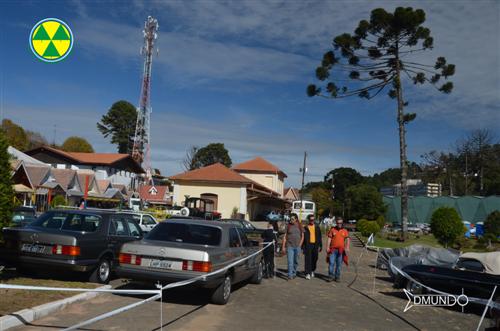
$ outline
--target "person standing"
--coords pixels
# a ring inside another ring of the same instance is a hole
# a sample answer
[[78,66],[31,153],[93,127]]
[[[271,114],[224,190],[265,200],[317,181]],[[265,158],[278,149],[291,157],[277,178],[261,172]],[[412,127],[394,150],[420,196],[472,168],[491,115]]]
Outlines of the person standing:
[[340,280],[341,270],[342,265],[344,258],[344,254],[348,256],[350,244],[349,234],[347,230],[343,228],[343,219],[339,217],[336,220],[336,226],[331,228],[328,234],[328,238],[327,243],[328,249],[327,253],[329,257],[329,281],[334,280],[338,282]]
[[262,233],[261,237],[263,240],[264,247],[270,243],[274,243],[273,244],[264,249],[263,253],[265,265],[264,272],[267,278],[275,278],[275,272],[274,257],[275,247],[277,243],[277,232],[275,232],[274,227],[275,222],[269,221],[267,227],[267,229]]
[[316,269],[318,257],[318,251],[321,252],[322,250],[322,244],[321,231],[319,226],[315,223],[315,219],[313,215],[307,215],[308,224],[304,228],[304,242],[303,249],[304,247],[305,265],[305,276],[307,280],[315,277],[314,273]]
[[301,247],[303,243],[304,237],[303,229],[301,225],[298,221],[298,218],[296,214],[292,214],[283,239],[282,250],[284,252],[286,247],[288,267],[288,279],[290,280],[296,277],[299,261],[299,255]]

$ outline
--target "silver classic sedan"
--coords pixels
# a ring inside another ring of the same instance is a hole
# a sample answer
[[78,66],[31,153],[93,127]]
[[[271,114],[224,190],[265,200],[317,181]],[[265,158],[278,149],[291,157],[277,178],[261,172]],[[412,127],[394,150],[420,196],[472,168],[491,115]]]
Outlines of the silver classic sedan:
[[[144,239],[124,244],[121,249],[116,270],[118,276],[134,280],[165,284],[186,280],[202,275],[208,276],[197,281],[194,285],[212,289],[211,301],[216,304],[226,304],[230,297],[232,285],[245,280],[258,284],[262,282],[263,263],[262,252],[238,263],[236,262],[257,252],[260,249],[249,241],[244,232],[233,224],[202,220],[170,219],[158,224]],[[235,263],[235,265],[222,272],[211,275],[212,272],[222,269]]]

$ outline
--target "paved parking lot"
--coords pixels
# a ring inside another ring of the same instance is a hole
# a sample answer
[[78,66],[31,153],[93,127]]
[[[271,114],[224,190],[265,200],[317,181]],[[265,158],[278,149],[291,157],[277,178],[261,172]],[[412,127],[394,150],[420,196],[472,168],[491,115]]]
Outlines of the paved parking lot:
[[[218,306],[210,304],[206,295],[188,288],[165,292],[164,302],[151,302],[129,311],[86,327],[85,330],[160,330],[160,308],[163,314],[163,330],[207,331],[216,330],[302,330],[306,329],[325,330],[475,330],[481,317],[476,313],[462,313],[458,310],[424,307],[414,307],[404,314],[403,309],[407,301],[400,290],[395,290],[385,278],[385,273],[373,269],[376,253],[364,251],[361,247],[354,247],[351,256],[351,262],[355,262],[361,254],[358,270],[352,265],[346,270],[340,283],[327,283],[321,278],[327,271],[324,253],[320,254],[318,277],[309,281],[299,277],[291,281],[279,277],[273,280],[264,280],[261,285],[244,284],[235,290],[227,306]],[[74,304],[55,314],[36,321],[32,325],[17,328],[13,330],[54,330],[69,326],[139,300],[146,297],[109,295],[105,294],[86,302]],[[285,270],[286,258],[277,258],[277,265],[281,270]],[[115,280],[112,284],[116,287],[125,285],[121,280]]]

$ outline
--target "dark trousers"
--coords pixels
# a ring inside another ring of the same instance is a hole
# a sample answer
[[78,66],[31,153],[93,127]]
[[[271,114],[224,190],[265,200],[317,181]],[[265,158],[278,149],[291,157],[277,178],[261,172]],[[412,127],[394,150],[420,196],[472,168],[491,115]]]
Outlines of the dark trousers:
[[305,244],[304,250],[305,258],[305,272],[306,274],[310,274],[316,270],[317,263],[318,257],[318,247],[314,244]]
[[275,269],[274,262],[274,248],[275,247],[271,246],[265,249],[263,253],[264,257],[265,268],[264,269],[264,273],[267,277],[271,277],[274,276],[274,267]]

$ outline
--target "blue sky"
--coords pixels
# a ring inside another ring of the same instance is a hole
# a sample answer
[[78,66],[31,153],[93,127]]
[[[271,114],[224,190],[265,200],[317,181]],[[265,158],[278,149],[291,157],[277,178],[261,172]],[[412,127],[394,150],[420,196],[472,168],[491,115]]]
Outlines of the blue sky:
[[[453,94],[443,95],[428,87],[415,88],[409,83],[405,92],[410,105],[406,111],[418,113],[417,120],[408,126],[408,153],[410,159],[419,162],[421,153],[435,149],[446,150],[461,136],[473,129],[488,128],[498,133],[500,127],[500,2],[496,1],[251,1],[4,1],[0,2],[0,108],[2,117],[10,118],[27,128],[41,132],[52,142],[56,126],[56,142],[60,143],[71,134],[86,137],[98,152],[114,152],[115,148],[96,130],[96,123],[114,101],[122,99],[138,104],[143,60],[139,53],[142,42],[142,27],[147,16],[151,15],[158,19],[160,27],[158,41],[159,55],[154,57],[152,85],[152,165],[168,175],[180,172],[185,151],[192,145],[203,146],[211,142],[224,142],[235,164],[259,155],[276,164],[288,174],[287,185],[298,185],[303,152],[307,150],[309,155],[307,180],[318,180],[330,169],[341,166],[352,167],[366,175],[399,165],[395,102],[384,95],[370,101],[358,99],[330,100],[306,97],[305,87],[314,81],[314,71],[335,35],[353,31],[359,20],[368,18],[371,10],[380,6],[390,10],[402,5],[425,9],[427,16],[426,24],[432,31],[435,49],[414,59],[433,64],[436,57],[442,55],[457,66]],[[40,19],[54,16],[69,23],[75,38],[74,50],[63,62],[47,65],[36,59],[29,49],[28,38],[31,29]]]

